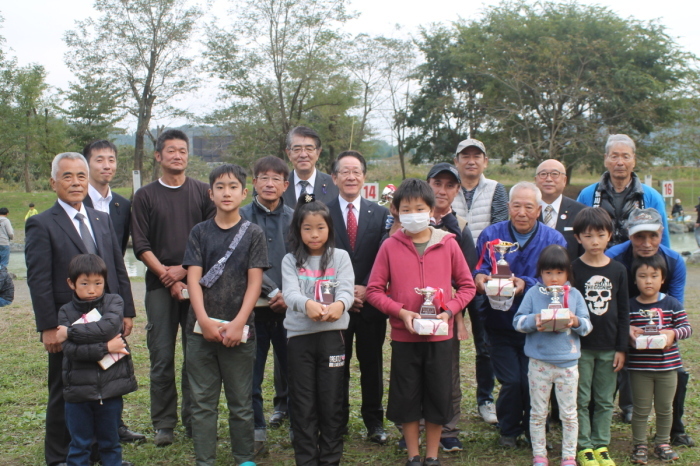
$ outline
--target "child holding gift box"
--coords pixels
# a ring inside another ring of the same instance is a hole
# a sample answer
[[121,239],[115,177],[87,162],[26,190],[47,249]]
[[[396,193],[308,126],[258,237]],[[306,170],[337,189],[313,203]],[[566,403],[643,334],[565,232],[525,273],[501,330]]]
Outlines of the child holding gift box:
[[[579,335],[587,335],[592,329],[588,313],[582,296],[579,291],[567,284],[572,277],[571,264],[566,249],[559,245],[550,245],[542,251],[537,264],[537,274],[542,282],[528,289],[512,323],[516,331],[527,333],[524,352],[530,358],[528,375],[531,401],[530,432],[533,451],[533,466],[548,466],[545,425],[551,391],[554,385],[559,406],[562,425],[562,466],[576,466],[575,458],[578,432],[577,410],[578,362],[580,355]],[[562,305],[570,311],[569,320],[560,331],[548,331],[539,314],[552,303],[551,295],[544,290],[552,285],[564,287]]]
[[[574,235],[585,251],[581,257],[573,261],[574,285],[583,295],[588,308],[593,329],[589,335],[581,338],[581,357],[578,363],[579,373],[578,396],[578,420],[579,424],[578,443],[579,450],[577,455],[579,466],[615,466],[614,461],[610,457],[608,449],[611,439],[610,427],[614,409],[614,401],[617,382],[617,373],[623,368],[629,340],[629,300],[626,269],[622,264],[606,256],[605,251],[613,233],[613,222],[605,209],[587,207],[578,213],[573,224]],[[593,399],[593,414],[589,408]]]
[[[682,366],[677,340],[688,338],[692,332],[686,313],[681,304],[674,298],[659,291],[666,277],[667,269],[663,257],[657,254],[649,257],[636,257],[632,265],[632,274],[640,293],[637,297],[630,300],[630,348],[628,365],[633,392],[633,405],[632,428],[634,448],[631,460],[633,464],[647,464],[648,455],[647,438],[647,423],[653,401],[656,415],[655,455],[663,461],[671,461],[679,459],[678,454],[672,450],[669,444],[672,421],[672,406],[676,389],[677,379],[676,370]],[[666,346],[661,349],[636,350],[636,340],[644,331],[644,327],[650,323],[650,316],[654,316],[654,324],[658,325],[660,334],[667,336]]]
[[[442,426],[453,418],[452,395],[452,374],[453,316],[464,308],[475,294],[475,286],[463,254],[452,233],[430,227],[429,222],[435,203],[434,193],[426,182],[415,179],[406,179],[395,193],[392,201],[394,208],[398,211],[402,229],[386,239],[379,251],[371,273],[367,289],[367,301],[381,311],[388,314],[391,327],[392,353],[389,397],[386,417],[391,421],[402,424],[409,457],[406,466],[439,465],[438,452]],[[443,290],[443,299],[434,301],[440,319],[448,323],[448,335],[417,335],[412,320],[418,319],[423,297],[414,290],[429,287]],[[419,421],[425,419],[426,439],[426,457],[423,463],[419,454]],[[388,283],[391,287],[389,297],[386,292]],[[453,284],[457,293],[452,293]]]

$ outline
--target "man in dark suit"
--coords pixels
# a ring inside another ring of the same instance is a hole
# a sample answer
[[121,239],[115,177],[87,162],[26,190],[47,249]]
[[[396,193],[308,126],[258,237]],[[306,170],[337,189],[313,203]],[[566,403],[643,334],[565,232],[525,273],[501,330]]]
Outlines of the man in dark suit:
[[[97,140],[85,146],[83,154],[89,165],[89,175],[88,194],[83,201],[86,206],[108,214],[112,221],[123,256],[125,254],[129,238],[131,210],[131,204],[129,200],[111,190],[109,184],[116,173],[117,165],[117,147],[109,140]],[[130,430],[120,418],[120,425],[118,430],[121,442],[129,442],[145,440],[145,435]]]
[[52,164],[51,186],[57,192],[58,200],[50,209],[28,219],[26,225],[25,256],[27,268],[27,278],[38,331],[41,332],[41,340],[49,354],[48,361],[48,379],[49,395],[46,416],[45,459],[48,466],[65,464],[70,437],[65,426],[62,375],[62,348],[57,336],[57,317],[60,307],[72,300],[72,292],[66,281],[69,263],[75,255],[95,252],[105,261],[108,271],[107,287],[106,292],[118,294],[124,299],[124,324],[123,335],[128,336],[131,331],[135,310],[129,280],[115,231],[109,216],[84,206],[83,200],[88,190],[88,167],[83,155],[76,153],[62,153],[55,157]]
[[355,302],[349,313],[350,321],[345,334],[346,353],[345,370],[346,374],[344,400],[346,425],[349,414],[349,392],[350,362],[352,355],[353,337],[357,338],[356,352],[360,367],[360,380],[362,396],[361,412],[369,440],[379,444],[386,443],[387,436],[383,426],[384,411],[382,404],[383,391],[382,348],[386,333],[386,316],[365,301],[366,285],[380,245],[389,211],[384,207],[363,199],[360,195],[366,173],[366,163],[364,157],[357,151],[345,151],[340,154],[334,163],[333,180],[339,191],[339,196],[328,203],[335,231],[336,247],[347,251],[351,258],[355,276]]
[[111,191],[109,184],[116,173],[117,165],[117,147],[109,140],[97,140],[84,147],[83,154],[89,165],[89,177],[88,194],[84,201],[86,206],[109,214],[111,218],[123,255],[125,254],[129,238],[131,211],[131,204],[129,200],[117,193]]
[[295,207],[298,199],[302,193],[313,193],[316,199],[326,204],[338,197],[338,189],[334,183],[332,177],[316,169],[316,164],[322,150],[320,136],[312,129],[301,125],[290,130],[286,139],[286,152],[294,168],[289,178],[289,185],[283,196],[285,204],[293,208]]
[[540,221],[562,233],[567,243],[567,250],[572,261],[580,256],[584,251],[574,236],[573,229],[573,223],[578,212],[587,206],[562,195],[567,179],[565,167],[562,163],[554,159],[550,159],[541,163],[536,170],[535,183],[542,193]]

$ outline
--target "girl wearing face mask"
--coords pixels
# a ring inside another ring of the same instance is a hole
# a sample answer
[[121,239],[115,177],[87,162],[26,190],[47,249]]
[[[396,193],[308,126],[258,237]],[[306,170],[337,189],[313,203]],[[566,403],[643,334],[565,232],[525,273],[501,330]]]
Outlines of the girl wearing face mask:
[[[386,417],[390,420],[402,425],[408,452],[407,466],[439,465],[438,451],[442,426],[452,419],[452,348],[453,316],[462,311],[475,294],[475,286],[463,254],[452,233],[430,227],[429,223],[435,201],[432,189],[422,180],[406,179],[393,196],[392,205],[398,213],[402,229],[384,241],[373,267],[367,289],[367,301],[390,317],[392,354],[389,397]],[[445,321],[449,330],[447,335],[418,335],[414,329],[414,319],[421,319],[419,312],[425,298],[415,290],[428,288],[442,289],[443,297],[434,299],[438,319]],[[419,449],[419,421],[425,418],[426,434],[426,453],[422,461]],[[391,288],[389,297],[386,291],[389,284]]]

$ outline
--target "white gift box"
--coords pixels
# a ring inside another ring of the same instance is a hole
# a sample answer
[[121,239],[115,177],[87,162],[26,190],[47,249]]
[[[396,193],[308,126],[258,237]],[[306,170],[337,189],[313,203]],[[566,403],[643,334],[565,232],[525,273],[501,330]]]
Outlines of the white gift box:
[[668,341],[667,339],[667,335],[663,334],[653,335],[647,335],[643,334],[636,337],[636,349],[640,350],[651,349],[662,349],[666,347]]
[[[244,325],[243,330],[243,334],[241,339],[241,343],[246,343],[248,340],[250,334],[248,325]],[[200,325],[197,320],[193,329],[193,333],[198,334],[202,334],[202,330]],[[226,324],[230,322],[220,319],[209,317],[209,319],[217,323]],[[223,333],[222,336],[226,336]]]
[[[109,353],[104,356],[102,360],[98,361],[98,365],[104,370],[106,370],[113,365],[122,358],[127,355],[123,353]],[[85,314],[80,318],[73,323],[73,325],[82,324],[100,321],[101,319],[101,315],[98,310],[94,307],[89,313]]]
[[449,328],[447,323],[440,319],[414,319],[413,322],[414,330],[420,335],[448,335]]
[[546,331],[561,331],[565,329],[570,319],[570,310],[567,308],[549,308],[547,309],[542,309],[540,313],[541,323],[545,330]]
[[485,294],[488,296],[492,296],[509,297],[513,296],[515,287],[513,281],[509,279],[494,278],[489,280],[485,283]]

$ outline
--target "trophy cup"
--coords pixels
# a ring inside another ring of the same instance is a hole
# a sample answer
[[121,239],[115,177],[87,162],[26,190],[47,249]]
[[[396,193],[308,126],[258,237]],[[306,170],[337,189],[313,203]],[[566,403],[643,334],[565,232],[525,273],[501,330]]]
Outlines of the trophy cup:
[[[667,335],[660,333],[660,327],[663,323],[662,318],[662,313],[661,309],[655,308],[648,310],[640,310],[640,313],[649,318],[649,323],[643,327],[643,334],[637,336],[636,341],[636,349],[644,350],[647,349],[662,349],[666,347],[668,340]],[[657,316],[659,320],[659,324],[656,324],[654,320],[655,316]]]
[[497,262],[497,273],[492,276],[495,278],[511,278],[512,274],[507,261],[505,259],[505,254],[517,251],[519,248],[519,244],[504,241],[500,241],[499,243],[493,246],[496,251],[500,254],[500,258]]
[[544,294],[551,295],[551,303],[549,304],[547,309],[542,309],[540,313],[541,322],[542,326],[546,328],[547,331],[559,331],[565,328],[570,319],[570,311],[560,303],[560,296],[564,294],[565,290],[564,286],[554,285],[553,286],[539,287],[539,291]]
[[434,319],[437,318],[437,311],[435,306],[433,303],[433,299],[437,291],[437,290],[431,287],[422,288],[422,289],[416,287],[414,289],[417,294],[421,294],[424,299],[419,312],[422,318]]
[[332,304],[335,300],[334,295],[333,288],[337,287],[340,283],[328,280],[319,281],[320,293],[320,298],[318,295],[316,301],[322,303],[320,304],[328,305]]

